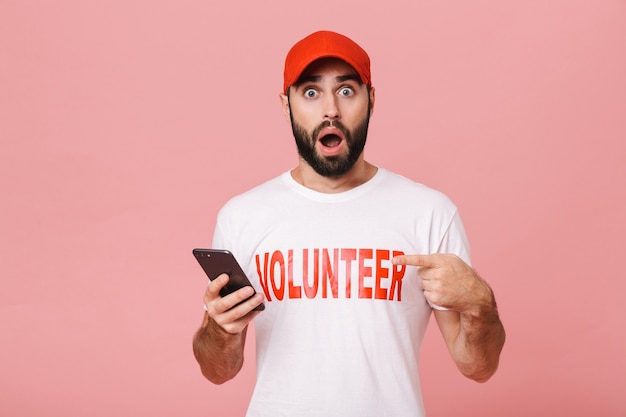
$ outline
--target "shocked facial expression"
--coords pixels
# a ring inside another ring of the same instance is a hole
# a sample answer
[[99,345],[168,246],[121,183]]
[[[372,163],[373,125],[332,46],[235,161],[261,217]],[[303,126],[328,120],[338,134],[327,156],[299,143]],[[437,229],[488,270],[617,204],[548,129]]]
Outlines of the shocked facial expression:
[[368,87],[362,84],[354,69],[343,61],[335,59],[322,59],[314,63],[304,72],[299,81],[290,88],[289,97],[282,98],[285,112],[289,114],[295,139],[301,158],[321,176],[334,178],[342,176],[350,170],[361,157],[365,145],[373,99],[373,95]]

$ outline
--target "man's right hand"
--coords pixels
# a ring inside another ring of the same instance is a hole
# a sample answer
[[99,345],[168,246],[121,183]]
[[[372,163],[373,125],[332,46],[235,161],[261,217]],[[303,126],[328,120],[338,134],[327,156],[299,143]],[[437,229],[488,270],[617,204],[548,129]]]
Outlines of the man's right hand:
[[248,324],[262,311],[254,310],[264,299],[263,295],[259,293],[249,298],[254,292],[253,287],[245,287],[223,297],[218,293],[228,282],[229,278],[227,274],[223,274],[209,283],[203,298],[206,311],[202,325],[194,336],[193,345],[194,354],[204,376],[213,383],[220,384],[232,379],[240,370],[243,365],[243,359],[246,334]]
[[229,282],[229,275],[223,274],[210,282],[205,292],[203,299],[206,312],[203,328],[210,319],[216,324],[225,332],[231,334],[237,334],[242,332],[246,327],[261,311],[253,311],[256,307],[262,303],[264,299],[263,294],[258,293],[251,297],[255,290],[251,286],[244,287],[224,297],[220,297],[220,290]]

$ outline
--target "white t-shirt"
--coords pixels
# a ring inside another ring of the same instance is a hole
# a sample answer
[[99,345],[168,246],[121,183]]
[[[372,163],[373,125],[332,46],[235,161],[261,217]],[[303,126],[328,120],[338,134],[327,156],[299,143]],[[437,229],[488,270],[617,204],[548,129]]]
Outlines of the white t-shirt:
[[465,233],[456,208],[444,194],[380,168],[375,176],[365,184],[345,192],[334,194],[318,193],[297,183],[288,172],[230,200],[219,212],[213,247],[232,250],[258,292],[264,292],[266,309],[255,319],[257,367],[257,380],[247,417],[412,417],[424,415],[418,371],[419,350],[431,311],[421,292],[416,267],[392,266],[391,257],[400,254],[454,253],[469,263],[469,249]]

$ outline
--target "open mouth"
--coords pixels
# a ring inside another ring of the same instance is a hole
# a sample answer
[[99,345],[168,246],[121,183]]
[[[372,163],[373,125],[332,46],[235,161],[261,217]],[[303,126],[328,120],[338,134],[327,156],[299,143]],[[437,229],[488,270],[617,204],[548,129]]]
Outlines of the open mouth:
[[319,139],[320,143],[324,146],[329,148],[333,148],[338,146],[341,144],[342,140],[343,139],[339,136],[334,134],[327,134]]

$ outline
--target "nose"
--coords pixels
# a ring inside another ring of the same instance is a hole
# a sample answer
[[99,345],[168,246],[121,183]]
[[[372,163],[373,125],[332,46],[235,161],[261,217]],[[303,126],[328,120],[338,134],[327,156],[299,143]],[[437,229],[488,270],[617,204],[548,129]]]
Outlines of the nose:
[[340,113],[337,101],[337,97],[333,94],[331,94],[326,96],[326,100],[324,102],[324,120],[338,120],[340,117]]

